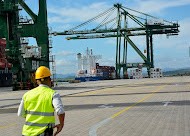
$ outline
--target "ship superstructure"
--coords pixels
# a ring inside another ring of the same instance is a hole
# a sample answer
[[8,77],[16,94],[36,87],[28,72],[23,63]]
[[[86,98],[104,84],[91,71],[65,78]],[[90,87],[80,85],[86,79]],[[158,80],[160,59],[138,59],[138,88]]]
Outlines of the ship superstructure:
[[75,80],[86,81],[92,81],[108,79],[113,79],[115,76],[115,67],[111,66],[99,66],[99,65],[98,61],[103,57],[100,55],[94,55],[92,49],[89,50],[87,47],[87,49],[84,56],[80,53],[77,54],[78,65],[78,69]]

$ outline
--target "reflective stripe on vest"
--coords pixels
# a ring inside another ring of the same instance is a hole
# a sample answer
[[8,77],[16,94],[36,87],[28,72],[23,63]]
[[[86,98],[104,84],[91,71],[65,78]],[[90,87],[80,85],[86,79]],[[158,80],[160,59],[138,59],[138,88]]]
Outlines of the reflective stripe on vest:
[[26,114],[36,115],[43,116],[54,116],[54,112],[40,112],[30,111],[26,111]]
[[31,136],[39,135],[39,134],[43,133],[48,126],[49,125],[54,126],[55,123],[54,110],[52,102],[53,96],[55,92],[55,91],[48,87],[44,86],[40,86],[38,87],[33,89],[24,94],[23,98],[24,102],[24,108],[26,115],[26,122],[24,126],[23,127],[22,135]]
[[30,126],[35,126],[42,127],[51,126],[51,127],[55,126],[55,123],[39,123],[41,124],[37,123],[27,122],[24,124]]

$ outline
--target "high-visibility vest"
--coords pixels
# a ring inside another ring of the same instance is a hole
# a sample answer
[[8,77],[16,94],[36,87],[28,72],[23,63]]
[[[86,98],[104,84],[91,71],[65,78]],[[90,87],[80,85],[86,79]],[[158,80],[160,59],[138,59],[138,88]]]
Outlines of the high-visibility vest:
[[40,134],[43,133],[48,126],[54,126],[55,124],[54,109],[52,103],[52,99],[55,92],[55,91],[48,87],[44,86],[40,86],[38,87],[33,89],[24,94],[23,98],[24,100],[24,109],[26,113],[26,121],[23,127],[22,135],[29,136],[35,136]]

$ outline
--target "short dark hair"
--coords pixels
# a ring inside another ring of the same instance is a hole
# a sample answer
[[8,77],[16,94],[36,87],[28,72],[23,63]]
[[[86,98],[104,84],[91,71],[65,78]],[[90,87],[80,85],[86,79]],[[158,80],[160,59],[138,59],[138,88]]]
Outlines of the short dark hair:
[[35,79],[40,81],[44,82],[42,81],[46,81],[52,78],[49,77],[51,76],[39,79]]

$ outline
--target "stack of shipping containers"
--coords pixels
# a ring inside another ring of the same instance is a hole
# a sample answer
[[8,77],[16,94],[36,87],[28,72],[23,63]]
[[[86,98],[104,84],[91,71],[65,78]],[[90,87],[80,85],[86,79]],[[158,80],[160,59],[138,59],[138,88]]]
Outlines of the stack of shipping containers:
[[6,58],[5,50],[6,46],[6,40],[4,39],[0,39],[0,87],[2,87],[11,86],[12,82],[12,76],[11,67],[12,67],[11,63],[8,62]]
[[115,67],[111,66],[99,66],[99,63],[96,63],[97,74],[98,73],[102,73],[102,79],[105,80],[114,79],[115,77]]
[[136,69],[131,69],[130,72],[130,79],[142,79],[143,77],[142,73],[142,69],[134,68]]
[[159,68],[151,68],[150,71],[150,78],[159,78],[163,77],[163,74],[161,69]]

